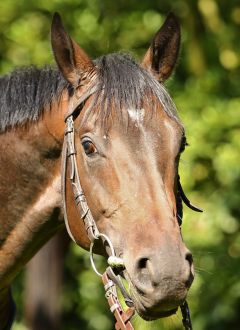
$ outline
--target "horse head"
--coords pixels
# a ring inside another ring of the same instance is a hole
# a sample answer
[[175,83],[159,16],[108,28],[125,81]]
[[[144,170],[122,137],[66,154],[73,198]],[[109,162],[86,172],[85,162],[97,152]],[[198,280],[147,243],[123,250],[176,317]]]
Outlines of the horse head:
[[[173,314],[185,299],[194,275],[192,256],[183,241],[179,224],[180,210],[179,211],[178,167],[180,155],[184,148],[186,141],[184,129],[177,115],[176,108],[162,83],[172,74],[178,56],[180,44],[180,26],[174,15],[170,14],[161,28],[156,34],[141,64],[137,64],[130,56],[119,54],[106,55],[93,62],[76,42],[72,40],[66,32],[58,15],[54,16],[52,27],[52,47],[58,67],[69,84],[69,105],[66,117],[73,116],[75,133],[74,140],[77,171],[86,200],[98,230],[109,238],[112,243],[116,256],[123,260],[124,266],[122,273],[128,281],[133,302],[138,314],[145,319],[155,319]],[[66,210],[70,232],[76,242],[85,249],[89,249],[90,243],[84,224],[79,215],[69,177],[71,171],[69,161],[67,165],[66,194]],[[99,240],[94,246],[94,252],[101,254],[110,254],[108,242]]]

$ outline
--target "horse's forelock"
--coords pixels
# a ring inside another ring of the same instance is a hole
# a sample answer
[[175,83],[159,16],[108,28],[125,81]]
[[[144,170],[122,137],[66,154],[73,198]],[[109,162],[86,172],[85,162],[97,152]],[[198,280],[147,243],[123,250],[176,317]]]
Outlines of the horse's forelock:
[[150,73],[135,62],[132,57],[126,54],[116,53],[98,58],[94,63],[97,67],[99,84],[99,88],[96,94],[91,108],[97,105],[99,108],[98,118],[104,122],[113,114],[122,117],[122,112],[130,108],[141,109],[143,105],[148,107],[150,115],[155,113],[158,103],[160,103],[165,112],[172,118],[179,121],[176,108],[164,86],[154,79],[154,78]]

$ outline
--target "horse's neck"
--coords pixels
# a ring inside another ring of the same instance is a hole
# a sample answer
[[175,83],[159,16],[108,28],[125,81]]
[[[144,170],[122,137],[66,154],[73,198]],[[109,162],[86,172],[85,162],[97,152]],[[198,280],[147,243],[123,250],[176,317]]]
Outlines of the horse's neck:
[[0,238],[2,242],[5,237],[19,221],[29,208],[32,205],[36,202],[39,197],[56,175],[57,170],[59,173],[59,161],[61,149],[47,131],[42,123],[37,123],[25,129],[15,129],[0,136],[0,153],[1,157],[0,180],[1,184],[0,191],[0,219],[1,227]]
[[[0,240],[1,244],[0,253],[0,278],[1,286],[6,286],[21,268],[41,246],[46,241],[62,226],[61,204],[60,177],[61,134],[63,136],[64,125],[58,129],[63,132],[56,137],[55,132],[50,131],[51,127],[49,120],[55,117],[49,118],[47,114],[43,119],[36,123],[29,123],[28,127],[14,129],[4,134],[0,135],[0,180],[1,184],[0,189]],[[49,127],[45,124],[49,122]]]

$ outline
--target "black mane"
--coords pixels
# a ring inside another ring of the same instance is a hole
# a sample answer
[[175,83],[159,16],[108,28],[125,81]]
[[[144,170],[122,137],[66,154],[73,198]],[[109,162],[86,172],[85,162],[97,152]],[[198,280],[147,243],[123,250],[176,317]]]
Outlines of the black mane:
[[53,101],[58,99],[62,92],[68,85],[68,84],[57,69],[51,67],[47,67],[40,69],[33,66],[12,71],[13,72],[8,75],[0,77],[0,132],[4,131],[8,128],[17,125],[22,125],[29,121],[36,121],[42,113],[45,107],[51,108],[51,105]]
[[[169,116],[178,120],[176,109],[169,95],[163,86],[159,83],[144,69],[139,66],[129,55],[119,54],[111,54],[99,58],[95,62],[98,70],[99,90],[96,94],[94,104],[100,103],[99,112],[99,116],[104,120],[109,117],[113,108],[118,110],[118,113],[127,108],[141,109],[143,105],[147,103],[153,112],[156,103],[160,102],[166,112]],[[41,69],[32,66],[26,68],[15,70],[11,74],[0,77],[0,132],[4,132],[8,128],[24,124],[28,121],[37,121],[45,109],[50,109],[52,102],[58,100],[65,88],[70,88],[67,82],[56,68],[48,67]]]

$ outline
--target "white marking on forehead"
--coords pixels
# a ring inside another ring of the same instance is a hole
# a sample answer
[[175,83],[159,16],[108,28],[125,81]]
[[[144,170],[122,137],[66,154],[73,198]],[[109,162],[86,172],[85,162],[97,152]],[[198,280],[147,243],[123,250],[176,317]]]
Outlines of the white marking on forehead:
[[135,122],[135,126],[138,127],[142,124],[144,119],[145,113],[145,109],[139,109],[131,108],[127,110],[130,118]]

